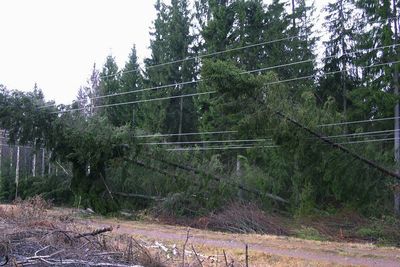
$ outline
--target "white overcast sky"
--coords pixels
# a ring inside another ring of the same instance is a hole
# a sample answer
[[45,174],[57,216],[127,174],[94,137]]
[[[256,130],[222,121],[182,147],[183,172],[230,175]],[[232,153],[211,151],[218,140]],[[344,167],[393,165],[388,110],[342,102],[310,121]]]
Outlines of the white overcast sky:
[[[36,82],[43,91],[47,99],[54,99],[58,103],[70,103],[75,97],[80,86],[85,84],[94,63],[100,68],[110,53],[115,56],[119,67],[123,66],[134,43],[140,60],[149,55],[148,47],[150,38],[149,31],[155,17],[154,4],[155,0],[0,0],[0,82],[9,88],[27,91],[31,90]],[[317,0],[316,4],[318,9],[330,0]]]

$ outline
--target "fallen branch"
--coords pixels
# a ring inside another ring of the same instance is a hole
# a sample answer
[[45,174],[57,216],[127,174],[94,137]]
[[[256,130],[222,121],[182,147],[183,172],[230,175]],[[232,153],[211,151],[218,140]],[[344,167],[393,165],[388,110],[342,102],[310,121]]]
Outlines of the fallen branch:
[[111,191],[108,186],[103,175],[100,173],[100,176],[107,191],[110,196],[111,199],[114,200],[114,198]]
[[163,163],[195,174],[208,176],[209,177],[218,182],[222,182],[223,181],[226,183],[236,187],[246,192],[254,194],[260,197],[264,196],[272,199],[279,202],[285,203],[289,203],[290,202],[278,196],[268,193],[263,193],[257,190],[250,189],[243,186],[239,184],[232,182],[230,182],[228,178],[223,177],[215,175],[205,171],[200,170],[190,166],[185,166],[162,159],[160,159],[148,154],[147,157],[149,157],[152,159]]
[[113,192],[114,195],[117,195],[125,197],[141,198],[146,199],[157,201],[163,201],[166,199],[164,198],[157,197],[155,196],[151,196],[139,194],[131,193],[117,192]]
[[90,236],[94,236],[107,232],[111,232],[113,229],[113,227],[107,227],[99,229],[98,229],[91,232],[79,234],[73,237],[76,238],[80,238]]

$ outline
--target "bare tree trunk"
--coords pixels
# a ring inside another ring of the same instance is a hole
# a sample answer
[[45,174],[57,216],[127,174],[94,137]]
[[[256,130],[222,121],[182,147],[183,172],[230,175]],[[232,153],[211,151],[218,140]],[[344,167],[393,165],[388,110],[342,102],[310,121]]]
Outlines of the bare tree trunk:
[[36,177],[36,163],[37,159],[36,146],[37,142],[35,138],[34,145],[34,146],[32,150],[33,154],[32,163],[32,176],[35,177]]
[[[244,186],[243,181],[242,164],[240,159],[240,155],[237,155],[236,166],[236,176],[237,176],[239,181],[238,181],[241,187],[243,187]],[[243,197],[243,190],[240,188],[239,187],[238,194],[239,199],[243,199],[244,195]]]
[[45,171],[45,151],[43,147],[42,152],[42,159],[41,166],[42,164],[41,169],[41,176],[44,177]]
[[52,152],[50,150],[48,157],[49,157],[48,166],[48,176],[52,175],[51,174],[52,168],[50,159],[51,159]]
[[16,190],[15,188],[15,199],[17,199],[18,195],[19,178],[20,164],[20,146],[17,146],[17,153],[16,158],[17,156],[16,160],[15,181]]
[[400,215],[399,210],[400,212],[400,184],[396,184],[398,185],[395,185],[394,190],[394,210],[396,215],[398,216]]
[[9,151],[10,155],[9,159],[10,157],[10,174],[13,168],[13,154],[14,150],[13,147],[9,146]]
[[37,154],[36,156],[36,151],[33,152],[32,167],[32,176],[35,177],[36,177],[36,160]]
[[2,175],[2,152],[3,148],[1,140],[0,143],[0,179]]

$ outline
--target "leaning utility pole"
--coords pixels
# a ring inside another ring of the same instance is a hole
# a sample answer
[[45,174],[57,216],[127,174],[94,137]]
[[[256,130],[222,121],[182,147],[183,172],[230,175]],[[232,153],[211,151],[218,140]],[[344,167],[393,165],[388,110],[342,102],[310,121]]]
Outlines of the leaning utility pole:
[[[399,119],[400,113],[400,109],[399,100],[396,101],[394,112],[394,135],[395,139],[394,144],[394,154],[396,166],[396,173],[400,175],[400,117]],[[400,215],[400,185],[397,181],[394,187],[394,211],[396,215]],[[396,2],[397,1],[393,0],[393,9],[394,17],[393,15],[394,27],[394,45],[397,45],[398,41],[398,34],[397,11]],[[394,73],[393,77],[394,87],[394,94],[396,98],[399,96],[399,74],[398,67],[397,63],[394,63]],[[393,47],[396,57],[397,55],[396,47]]]

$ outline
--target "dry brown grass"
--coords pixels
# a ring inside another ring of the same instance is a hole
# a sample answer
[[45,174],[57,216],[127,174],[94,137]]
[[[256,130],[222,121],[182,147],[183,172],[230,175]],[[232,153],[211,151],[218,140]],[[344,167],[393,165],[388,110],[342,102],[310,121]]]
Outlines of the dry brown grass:
[[229,205],[221,212],[209,216],[207,223],[207,227],[211,229],[236,233],[254,233],[265,234],[284,235],[288,233],[280,224],[278,219],[271,215],[268,215],[260,209],[254,204],[247,204],[236,202]]

